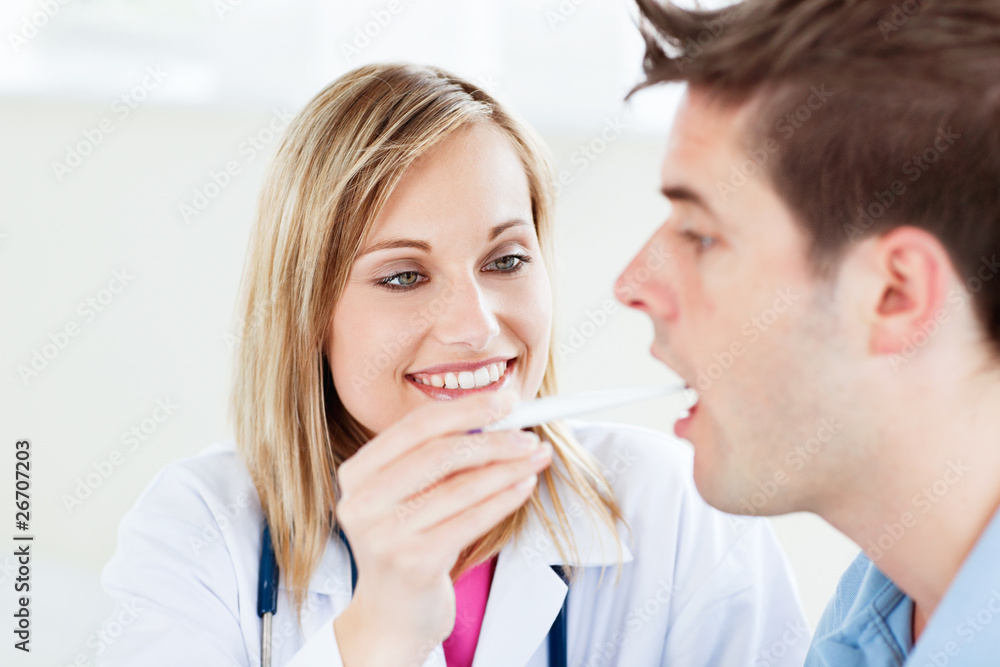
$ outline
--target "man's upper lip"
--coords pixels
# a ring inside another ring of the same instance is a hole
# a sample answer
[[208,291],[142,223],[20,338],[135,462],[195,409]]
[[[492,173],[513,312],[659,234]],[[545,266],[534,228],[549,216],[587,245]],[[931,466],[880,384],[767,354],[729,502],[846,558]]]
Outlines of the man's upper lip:
[[[650,349],[651,355],[662,363],[666,365],[676,373],[680,375],[679,371],[677,370],[677,366],[674,365],[662,355],[658,353],[654,345]],[[686,387],[690,388],[692,386],[685,376],[681,376],[681,378],[684,382]]]
[[456,373],[466,371],[473,371],[487,365],[504,361],[508,361],[514,358],[513,356],[498,356],[482,360],[463,362],[454,362],[444,363],[410,372],[409,375],[424,374],[440,374],[450,372]]

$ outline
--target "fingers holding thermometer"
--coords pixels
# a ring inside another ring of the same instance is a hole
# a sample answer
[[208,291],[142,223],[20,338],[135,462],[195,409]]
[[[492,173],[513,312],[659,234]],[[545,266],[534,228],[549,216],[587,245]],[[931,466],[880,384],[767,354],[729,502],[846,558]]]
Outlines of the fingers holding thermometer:
[[[414,530],[427,531],[489,500],[500,493],[514,503],[514,507],[496,519],[500,520],[530,494],[539,473],[551,463],[551,446],[547,443],[541,443],[535,433],[518,431],[497,432],[498,438],[486,433],[461,438],[445,451],[433,457],[436,469],[441,471],[459,468],[458,472],[444,475],[441,480],[417,480],[430,482],[417,490],[398,504],[396,509],[401,519],[412,522]],[[406,467],[405,459],[398,464],[403,475],[412,480],[415,476],[415,470]],[[501,507],[505,506],[502,498],[497,501]]]
[[475,395],[455,401],[432,403],[412,411],[364,446],[343,465],[349,465],[352,474],[363,478],[389,464],[433,438],[448,434],[463,434],[495,421],[509,414],[519,399],[511,390]]
[[451,631],[455,616],[454,589],[449,575],[462,550],[527,501],[535,486],[538,474],[551,463],[551,447],[532,433],[515,430],[469,433],[508,414],[516,399],[512,394],[500,392],[421,406],[365,444],[355,455],[340,465],[337,474],[341,492],[336,508],[337,520],[349,539],[358,569],[358,583],[351,603],[334,624],[342,652],[364,654],[364,646],[383,645],[381,633],[391,628],[396,645],[424,646],[427,641],[435,642]]
[[[414,411],[365,445],[357,454],[341,465],[338,474],[342,494],[337,515],[360,513],[367,524],[391,517],[398,523],[407,523],[408,533],[427,530],[503,492],[507,499],[525,500],[534,486],[535,476],[551,462],[551,445],[541,442],[533,432],[514,430],[472,433],[468,431],[503,417],[512,408],[513,396],[477,396],[444,404],[432,404]],[[342,522],[350,539],[351,516],[344,516]],[[498,499],[491,506],[504,504]],[[518,501],[508,512],[520,506]]]

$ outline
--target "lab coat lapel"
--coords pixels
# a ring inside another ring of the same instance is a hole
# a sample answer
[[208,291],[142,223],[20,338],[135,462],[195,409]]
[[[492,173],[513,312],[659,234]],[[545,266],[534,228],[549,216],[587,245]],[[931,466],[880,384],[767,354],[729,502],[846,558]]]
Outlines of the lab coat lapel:
[[472,667],[506,667],[525,665],[546,638],[549,630],[560,610],[567,592],[567,586],[542,558],[511,543],[503,547],[499,555]]
[[[546,639],[568,593],[567,585],[550,565],[589,566],[607,565],[613,568],[617,563],[616,540],[621,544],[623,562],[633,561],[633,555],[623,539],[587,512],[570,510],[567,516],[578,554],[578,559],[568,561],[562,557],[545,528],[534,512],[530,512],[522,533],[500,550],[472,667],[520,667],[525,665]],[[539,497],[548,517],[554,520],[556,516],[546,486],[540,485]],[[563,508],[577,507],[561,488],[559,493]],[[567,549],[568,557],[572,560],[572,553]],[[570,628],[575,621],[569,618]]]
[[[525,665],[546,639],[568,593],[567,586],[550,565],[614,567],[617,563],[616,541],[621,544],[623,562],[633,561],[633,555],[621,536],[583,510],[560,484],[559,493],[562,506],[566,509],[570,531],[574,539],[578,558],[570,561],[564,559],[535,512],[530,512],[521,534],[502,548],[499,554],[472,667],[508,667]],[[336,609],[345,607],[351,599],[349,556],[341,540],[334,535],[330,539],[319,567],[310,580],[309,591],[334,596]],[[446,667],[443,647],[439,642],[429,654],[421,667]],[[547,516],[554,521],[556,516],[546,485],[539,486],[539,498]],[[569,618],[571,629],[575,620]]]

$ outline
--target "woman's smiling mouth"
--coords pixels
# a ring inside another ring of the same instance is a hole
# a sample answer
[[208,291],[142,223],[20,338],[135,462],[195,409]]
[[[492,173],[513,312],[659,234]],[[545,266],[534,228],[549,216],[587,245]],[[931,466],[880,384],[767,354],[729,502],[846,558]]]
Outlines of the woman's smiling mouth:
[[407,381],[426,394],[438,400],[445,400],[483,391],[496,391],[507,385],[517,360],[517,357],[508,359],[502,358],[494,358],[476,362],[442,364],[425,369],[419,372],[406,375]]

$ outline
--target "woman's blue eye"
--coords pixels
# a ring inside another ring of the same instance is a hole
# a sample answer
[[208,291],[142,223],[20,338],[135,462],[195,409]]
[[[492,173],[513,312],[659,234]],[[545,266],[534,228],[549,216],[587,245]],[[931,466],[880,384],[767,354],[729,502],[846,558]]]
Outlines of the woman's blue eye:
[[520,269],[522,265],[530,262],[530,258],[525,255],[511,254],[502,257],[496,260],[489,265],[494,267],[501,272],[514,272]]
[[407,271],[388,276],[379,280],[379,284],[390,288],[397,289],[406,288],[416,284],[420,276],[419,272],[413,271]]
[[[387,276],[376,281],[379,286],[393,290],[405,290],[410,289],[427,280],[419,271],[404,271]],[[529,256],[520,254],[509,254],[501,257],[487,265],[487,270],[510,274],[517,273],[526,264],[532,260]]]

